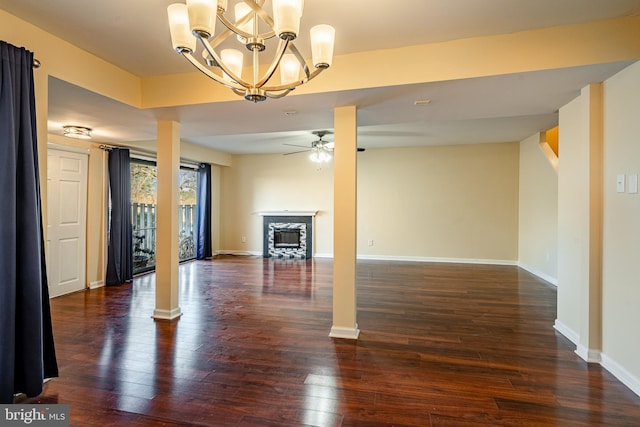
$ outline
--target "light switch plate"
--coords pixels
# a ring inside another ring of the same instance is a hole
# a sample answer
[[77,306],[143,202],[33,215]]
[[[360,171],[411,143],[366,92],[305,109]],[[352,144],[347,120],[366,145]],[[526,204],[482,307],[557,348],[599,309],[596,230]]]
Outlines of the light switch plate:
[[634,194],[638,193],[638,175],[636,174],[632,174],[628,176],[628,180],[627,184],[628,184],[627,188],[627,192],[631,194]]
[[625,176],[624,174],[620,174],[617,176],[616,185],[616,189],[618,193],[624,193],[625,191]]

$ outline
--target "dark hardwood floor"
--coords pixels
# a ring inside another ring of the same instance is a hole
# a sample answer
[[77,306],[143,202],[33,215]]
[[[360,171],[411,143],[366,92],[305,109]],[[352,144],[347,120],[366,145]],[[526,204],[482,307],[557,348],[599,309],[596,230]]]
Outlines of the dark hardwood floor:
[[553,330],[556,308],[556,288],[515,267],[449,264],[365,261],[358,262],[358,320],[362,336],[356,341],[328,338],[332,316],[332,260],[323,259],[304,261],[265,260],[257,257],[222,257],[210,262],[192,262],[180,267],[180,304],[184,314],[178,321],[154,321],[154,275],[137,278],[132,285],[103,288],[52,299],[51,304],[61,377],[50,381],[36,403],[69,403],[72,426],[542,426],[640,426],[640,399],[599,365],[588,365],[574,353],[574,345]]

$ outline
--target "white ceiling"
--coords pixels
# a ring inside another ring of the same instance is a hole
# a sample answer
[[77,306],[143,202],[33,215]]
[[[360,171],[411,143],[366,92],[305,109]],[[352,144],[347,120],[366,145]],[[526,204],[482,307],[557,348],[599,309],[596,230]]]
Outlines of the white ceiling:
[[[418,145],[517,141],[557,124],[557,109],[577,96],[581,88],[589,83],[606,79],[629,64],[617,63],[575,68],[415,85],[286,97],[255,104],[242,100],[205,105],[149,110],[138,110],[53,78],[50,82],[49,107],[50,133],[59,134],[63,123],[92,127],[97,140],[112,143],[155,140],[157,118],[180,120],[183,140],[234,153],[270,153],[291,151],[287,144],[310,144],[315,138],[310,131],[333,128],[333,107],[350,104],[358,106],[358,145],[368,148]],[[329,23],[336,28],[336,55],[485,35],[497,34],[640,14],[640,0],[378,0],[374,2],[362,0],[307,0],[301,26],[306,29],[315,23]],[[148,76],[192,71],[192,67],[171,49],[165,7],[176,0],[111,0],[107,2],[88,2],[84,0],[0,0],[1,8],[137,75]],[[414,106],[416,99],[431,99],[430,105]],[[306,36],[301,36],[296,44],[300,47],[309,45]]]

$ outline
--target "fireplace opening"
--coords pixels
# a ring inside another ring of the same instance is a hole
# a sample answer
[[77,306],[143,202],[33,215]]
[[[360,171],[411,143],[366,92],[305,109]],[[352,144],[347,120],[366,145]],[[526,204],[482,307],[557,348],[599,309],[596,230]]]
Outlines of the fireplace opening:
[[300,248],[300,229],[292,229],[274,228],[274,248]]

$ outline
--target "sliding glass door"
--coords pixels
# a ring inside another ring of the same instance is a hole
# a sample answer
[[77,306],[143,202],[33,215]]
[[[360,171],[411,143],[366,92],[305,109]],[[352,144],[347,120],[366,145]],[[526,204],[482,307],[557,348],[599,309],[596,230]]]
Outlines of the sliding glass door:
[[195,259],[196,255],[197,235],[197,218],[198,212],[197,205],[198,183],[198,175],[197,170],[184,168],[181,168],[179,175],[179,194],[180,198],[179,205],[179,257],[180,261]]
[[[131,192],[133,255],[133,269],[134,274],[155,270],[156,248],[157,179],[157,168],[154,162],[132,158],[131,163]],[[179,174],[179,260],[183,261],[194,259],[196,255],[197,233],[197,205],[196,200],[198,179],[196,169],[182,168]]]
[[155,163],[131,158],[131,190],[133,257],[133,273],[137,274],[155,269],[157,192],[157,169]]

